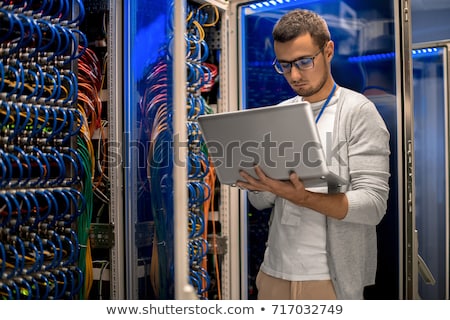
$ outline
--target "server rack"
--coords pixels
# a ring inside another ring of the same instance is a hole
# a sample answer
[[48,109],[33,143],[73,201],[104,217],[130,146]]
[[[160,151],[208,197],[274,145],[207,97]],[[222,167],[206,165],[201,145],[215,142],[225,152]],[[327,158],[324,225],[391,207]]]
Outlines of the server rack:
[[92,77],[86,78],[86,65],[94,63],[85,35],[79,28],[85,16],[85,7],[81,1],[49,3],[45,2],[1,1],[0,6],[0,74],[1,132],[2,140],[0,149],[1,163],[0,264],[0,295],[2,299],[71,299],[86,298],[89,294],[92,277],[89,248],[89,227],[93,204],[92,199],[93,152],[91,138],[95,128],[91,120],[97,106],[90,110],[86,95],[98,95],[98,74],[93,70]]
[[448,134],[449,86],[449,44],[446,40],[437,42],[419,43],[413,45],[414,114],[415,131],[414,129],[416,164],[415,168],[416,198],[416,230],[419,261],[418,296],[422,299],[449,299],[449,200],[448,196],[449,184]]
[[[189,4],[198,7],[204,4],[214,5],[220,13],[219,27],[214,37],[221,52],[219,69],[220,77],[220,94],[214,107],[216,112],[230,111],[251,106],[254,93],[246,89],[254,60],[245,51],[245,39],[251,11],[278,6],[277,12],[296,5],[316,8],[320,12],[323,7],[340,8],[345,19],[336,21],[349,37],[372,38],[377,33],[386,33],[396,39],[387,41],[390,47],[380,54],[393,52],[394,70],[393,87],[396,112],[386,111],[385,120],[393,121],[394,147],[398,153],[393,164],[398,175],[394,180],[391,210],[392,225],[382,225],[381,230],[388,238],[394,235],[396,246],[393,251],[382,251],[389,258],[380,266],[383,273],[394,264],[396,270],[393,283],[385,287],[387,277],[382,278],[380,289],[398,287],[393,298],[410,298],[414,296],[417,259],[414,253],[416,243],[413,239],[415,230],[414,211],[414,185],[411,174],[414,170],[414,157],[411,153],[412,139],[409,56],[409,1],[382,1],[377,4],[386,8],[390,15],[387,22],[366,20],[364,4],[339,1],[311,1],[244,1],[208,0],[176,1],[171,2],[127,1],[89,1],[90,10],[104,14],[108,17],[105,41],[107,46],[106,84],[101,92],[103,101],[107,104],[105,119],[108,123],[107,171],[111,182],[109,189],[108,218],[90,228],[90,238],[99,245],[94,249],[94,258],[104,258],[108,263],[92,269],[94,286],[104,287],[103,295],[93,291],[92,298],[133,299],[156,298],[149,280],[152,260],[151,247],[154,243],[155,226],[147,210],[151,210],[151,202],[138,200],[140,190],[136,187],[145,165],[140,166],[142,159],[136,153],[150,141],[136,138],[137,109],[140,86],[136,70],[142,75],[156,61],[149,57],[148,47],[163,36],[175,50],[170,65],[172,69],[165,84],[170,86],[169,100],[174,106],[173,132],[180,135],[180,141],[184,141],[186,110],[180,107],[187,90],[182,82],[186,77],[186,58],[179,54],[184,44],[188,26],[184,24]],[[248,257],[254,252],[249,234],[253,233],[245,194],[233,188],[219,186],[219,193],[212,223],[220,225],[224,250],[221,254],[221,299],[251,299],[255,293],[252,289],[252,269],[259,264]],[[190,270],[183,254],[186,242],[183,207],[188,207],[188,191],[184,186],[190,170],[182,166],[173,171],[173,207],[173,224],[179,228],[177,234],[171,240],[171,263],[165,266],[170,273],[170,278],[165,280],[171,294],[163,296],[171,298],[206,298],[193,292],[200,286],[184,276]],[[341,54],[354,66],[369,65],[360,59],[362,51],[355,55]],[[152,21],[155,28],[143,39],[135,36]],[[370,295],[378,298],[377,288]],[[379,58],[378,55],[367,54],[369,58]],[[178,150],[181,159],[185,150]],[[272,98],[264,97],[268,104]]]
[[[374,3],[362,3],[354,1],[232,1],[232,10],[238,18],[236,28],[239,32],[238,40],[239,48],[239,64],[241,68],[239,75],[239,104],[243,108],[251,108],[276,103],[292,95],[288,84],[276,78],[271,69],[272,53],[270,46],[270,34],[272,25],[282,13],[289,9],[299,7],[312,9],[322,14],[328,22],[336,48],[332,69],[337,82],[365,94],[374,101],[386,122],[391,133],[391,191],[389,199],[387,215],[378,227],[379,239],[379,262],[376,286],[367,288],[365,295],[367,299],[386,298],[392,299],[413,298],[417,289],[417,257],[414,239],[414,185],[413,181],[414,159],[411,153],[413,146],[411,109],[411,54],[409,16],[406,12],[409,6],[408,2],[387,1]],[[269,214],[265,212],[258,212],[244,201],[242,212],[248,212],[248,216],[243,218],[241,225],[245,226],[242,236],[259,234],[264,237],[268,231],[260,227]],[[255,256],[250,249],[248,255],[243,251],[243,259],[252,259],[261,262],[261,248],[253,241]],[[371,72],[375,69],[383,70],[385,78],[384,83],[376,88],[377,76]],[[256,274],[249,270],[248,288],[247,292],[254,295],[254,282]],[[384,95],[377,93],[375,89],[383,89]],[[273,91],[274,83],[278,89]]]

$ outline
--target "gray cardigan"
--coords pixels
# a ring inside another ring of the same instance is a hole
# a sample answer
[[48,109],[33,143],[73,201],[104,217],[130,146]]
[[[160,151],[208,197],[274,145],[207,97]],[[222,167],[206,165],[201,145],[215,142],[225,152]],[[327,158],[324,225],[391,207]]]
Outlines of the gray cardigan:
[[[341,88],[336,111],[333,132],[333,150],[335,155],[331,157],[331,168],[351,183],[338,190],[329,190],[329,192],[345,192],[348,199],[349,207],[346,217],[342,220],[327,217],[327,251],[330,274],[338,299],[363,299],[363,291],[364,287],[375,283],[377,264],[377,249],[376,226],[385,215],[389,190],[389,133],[384,122],[373,103],[363,95],[345,88]],[[275,195],[265,192],[248,194],[249,199],[254,207],[261,210],[275,205]],[[281,206],[272,210],[279,210],[284,207],[284,200],[277,199],[276,204]],[[300,97],[294,97],[282,103],[295,102]]]

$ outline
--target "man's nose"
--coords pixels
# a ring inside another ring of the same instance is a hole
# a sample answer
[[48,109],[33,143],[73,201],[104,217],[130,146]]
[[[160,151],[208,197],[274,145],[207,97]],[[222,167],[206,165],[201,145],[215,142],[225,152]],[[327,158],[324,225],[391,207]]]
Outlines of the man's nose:
[[302,74],[301,71],[297,66],[293,65],[292,65],[290,74],[290,78],[293,80],[300,80],[302,78]]

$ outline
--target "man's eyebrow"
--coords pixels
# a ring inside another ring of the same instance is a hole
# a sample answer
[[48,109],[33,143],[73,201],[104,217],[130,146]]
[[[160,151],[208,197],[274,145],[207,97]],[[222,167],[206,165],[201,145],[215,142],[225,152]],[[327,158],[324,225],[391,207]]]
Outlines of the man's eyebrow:
[[292,63],[292,62],[300,60],[301,59],[310,58],[314,55],[304,55],[306,56],[301,56],[297,58],[296,58],[293,60],[289,60],[277,59],[278,62],[285,63]]

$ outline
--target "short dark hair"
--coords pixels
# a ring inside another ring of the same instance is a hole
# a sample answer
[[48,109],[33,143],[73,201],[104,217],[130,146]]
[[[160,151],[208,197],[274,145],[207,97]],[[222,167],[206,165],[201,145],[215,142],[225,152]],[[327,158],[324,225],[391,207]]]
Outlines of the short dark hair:
[[280,18],[275,25],[272,32],[273,41],[284,42],[290,41],[301,35],[310,34],[314,42],[320,47],[326,44],[331,38],[327,23],[323,18],[316,13],[305,9],[295,9],[287,13]]

